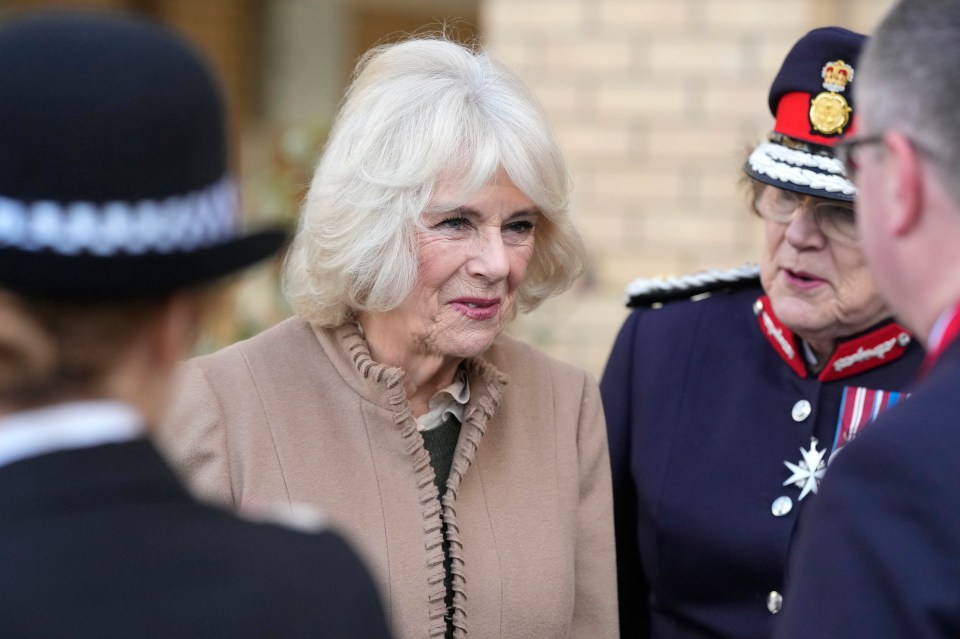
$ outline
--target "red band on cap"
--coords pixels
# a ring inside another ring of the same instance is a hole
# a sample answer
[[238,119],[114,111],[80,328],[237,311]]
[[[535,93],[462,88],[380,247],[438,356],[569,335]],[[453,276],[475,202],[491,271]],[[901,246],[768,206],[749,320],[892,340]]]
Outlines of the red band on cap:
[[832,146],[840,140],[852,134],[856,128],[856,114],[852,114],[850,122],[844,129],[843,135],[826,137],[812,132],[809,113],[810,109],[811,94],[802,92],[794,92],[783,95],[778,104],[777,113],[774,131],[792,138],[811,143],[828,146]]

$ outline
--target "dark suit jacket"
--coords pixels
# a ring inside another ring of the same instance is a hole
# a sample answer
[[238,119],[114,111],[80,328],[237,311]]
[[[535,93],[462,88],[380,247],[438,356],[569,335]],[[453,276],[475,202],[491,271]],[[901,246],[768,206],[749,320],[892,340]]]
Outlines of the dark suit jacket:
[[41,455],[0,467],[0,637],[167,637],[387,637],[377,592],[357,558],[340,538],[331,533],[307,534],[274,525],[243,522],[221,510],[199,504],[186,493],[150,443],[144,440]]
[[[627,318],[613,349],[601,385],[608,430],[613,474],[621,622],[623,637],[685,638],[734,637],[740,639],[769,638],[773,616],[768,606],[768,593],[776,591],[789,600],[783,577],[797,520],[820,495],[808,494],[800,502],[801,488],[783,483],[792,475],[783,462],[797,463],[814,436],[829,451],[834,440],[845,389],[857,387],[901,391],[914,379],[923,351],[913,342],[901,359],[833,382],[798,376],[765,339],[754,311],[754,301],[764,292],[757,286],[696,301],[674,301],[658,309],[636,309]],[[794,417],[796,403],[805,401],[809,412]],[[772,505],[786,502],[791,507],[775,510]]]
[[840,453],[827,472],[820,495],[790,563],[790,601],[786,601],[776,636],[802,639],[880,637],[887,639],[960,637],[960,342],[953,342],[910,398],[892,409],[874,427]]

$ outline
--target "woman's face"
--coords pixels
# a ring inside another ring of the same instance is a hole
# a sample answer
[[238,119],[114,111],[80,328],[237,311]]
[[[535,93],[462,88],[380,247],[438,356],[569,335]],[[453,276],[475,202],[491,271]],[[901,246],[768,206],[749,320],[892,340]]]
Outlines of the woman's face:
[[[791,221],[784,223],[764,218],[765,244],[760,265],[761,283],[781,321],[821,353],[831,353],[836,340],[864,330],[883,319],[888,313],[868,269],[858,241],[829,238],[818,225],[813,207],[819,203],[836,203],[818,198],[797,201],[798,207]],[[775,187],[764,186],[757,200],[758,210],[774,199],[796,196]]]
[[461,359],[477,356],[486,350],[512,317],[516,291],[523,279],[534,250],[534,231],[540,217],[539,208],[500,171],[494,180],[481,187],[463,206],[451,211],[423,214],[424,229],[418,233],[418,278],[413,291],[400,307],[385,314],[394,328],[389,332],[398,338],[410,340],[408,348],[419,354]]

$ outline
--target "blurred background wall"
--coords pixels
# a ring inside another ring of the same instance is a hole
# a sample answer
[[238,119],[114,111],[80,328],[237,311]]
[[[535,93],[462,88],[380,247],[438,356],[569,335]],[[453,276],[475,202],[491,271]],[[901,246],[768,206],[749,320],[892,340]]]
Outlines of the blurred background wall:
[[[518,320],[509,331],[532,341],[558,357],[584,367],[599,376],[616,332],[625,315],[622,290],[631,279],[738,266],[759,255],[759,226],[750,216],[737,186],[744,154],[773,124],[765,102],[768,86],[792,43],[812,27],[834,24],[869,32],[893,0],[0,0],[2,13],[49,6],[99,7],[144,13],[178,28],[207,52],[222,79],[230,105],[235,168],[242,178],[245,214],[250,223],[280,222],[294,226],[297,207],[356,58],[371,45],[418,31],[444,28],[457,39],[479,41],[520,73],[544,104],[567,154],[574,179],[573,215],[590,251],[591,269],[574,289]],[[235,301],[221,313],[201,349],[211,349],[254,333],[290,314],[276,286],[276,264],[268,264],[238,282]]]

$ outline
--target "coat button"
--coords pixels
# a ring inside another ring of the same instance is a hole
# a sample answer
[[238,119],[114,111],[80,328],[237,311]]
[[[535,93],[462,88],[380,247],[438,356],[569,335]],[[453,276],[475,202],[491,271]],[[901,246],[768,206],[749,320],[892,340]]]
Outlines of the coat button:
[[767,609],[772,614],[777,614],[781,610],[783,598],[781,594],[777,591],[771,591],[767,597]]
[[795,422],[802,422],[811,414],[812,410],[810,402],[804,399],[799,401],[793,406],[791,415]]
[[771,509],[772,514],[777,517],[781,517],[787,515],[792,510],[793,502],[789,496],[779,496],[772,502]]

